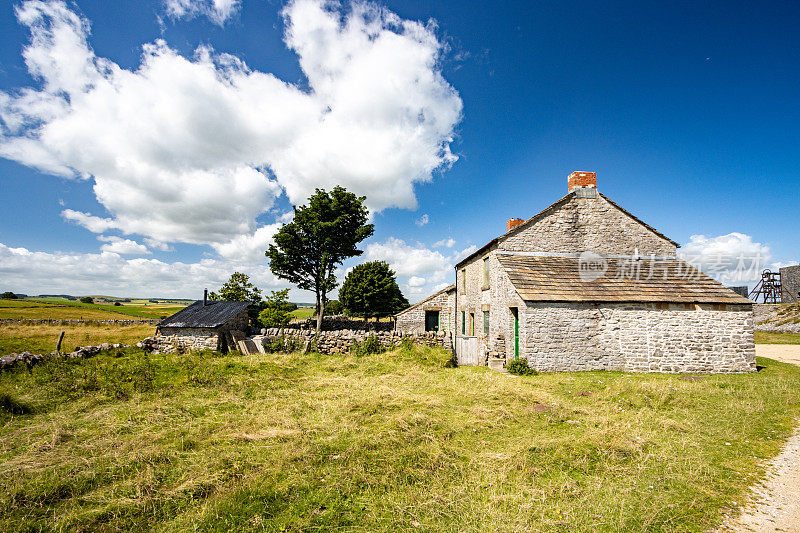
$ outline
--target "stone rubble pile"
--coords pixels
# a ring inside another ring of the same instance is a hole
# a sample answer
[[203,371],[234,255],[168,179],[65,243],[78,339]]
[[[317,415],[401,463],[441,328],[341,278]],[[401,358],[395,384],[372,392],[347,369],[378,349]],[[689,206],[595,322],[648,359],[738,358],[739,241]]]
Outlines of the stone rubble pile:
[[[46,359],[59,356],[59,352],[52,352],[48,354],[35,354],[25,351],[20,353],[14,353],[0,357],[0,371],[9,370],[13,369],[17,364],[25,364],[29,369],[36,365],[45,361]],[[117,344],[104,343],[98,346],[92,346],[78,347],[72,352],[64,356],[70,358],[80,358],[85,359],[93,357],[104,351],[121,348],[128,348],[130,345],[115,343]]]

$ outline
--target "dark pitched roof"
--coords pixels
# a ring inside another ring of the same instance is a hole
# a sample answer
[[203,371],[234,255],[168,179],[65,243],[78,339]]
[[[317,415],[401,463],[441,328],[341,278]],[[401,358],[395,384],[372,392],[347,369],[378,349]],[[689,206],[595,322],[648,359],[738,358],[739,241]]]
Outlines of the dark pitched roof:
[[[575,189],[527,220],[523,223],[508,231],[504,234],[493,239],[485,245],[460,261],[456,265],[456,269],[469,260],[484,253],[498,242],[526,228],[535,222],[543,218],[575,196],[578,189]],[[658,236],[668,241],[677,247],[681,245],[669,238],[623,208],[598,191],[599,195],[617,209]]]
[[737,294],[682,260],[672,259],[636,259],[603,258],[607,267],[601,276],[594,280],[588,279],[585,271],[582,277],[579,257],[534,256],[498,254],[498,259],[518,293],[525,301],[598,302],[666,302],[752,304],[750,300]]
[[197,301],[172,315],[166,318],[157,324],[158,327],[183,327],[212,328],[221,325],[235,317],[247,309],[250,304],[249,302],[213,301],[208,301],[205,306],[202,301]]
[[417,303],[411,306],[396,314],[395,316],[399,316],[399,315],[416,308],[419,306],[444,293],[448,293],[456,290],[456,284],[452,284],[437,292]]

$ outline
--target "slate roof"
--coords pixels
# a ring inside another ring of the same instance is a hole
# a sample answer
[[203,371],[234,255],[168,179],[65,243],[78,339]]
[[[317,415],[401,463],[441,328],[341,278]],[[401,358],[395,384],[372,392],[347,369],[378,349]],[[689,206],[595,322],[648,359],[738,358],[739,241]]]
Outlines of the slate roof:
[[[493,239],[483,246],[457,263],[455,268],[460,268],[460,266],[475,257],[483,254],[498,242],[507,238],[528,227],[534,222],[543,218],[575,196],[580,189],[574,189],[558,200],[521,224],[515,227],[503,234]],[[681,245],[665,235],[643,221],[598,191],[598,195],[604,199],[611,205],[630,218],[658,236],[666,240],[677,247]]]
[[160,327],[214,328],[232,319],[248,308],[250,302],[212,301],[208,301],[205,306],[202,301],[197,301],[172,315],[164,319],[156,325]]
[[456,289],[456,284],[452,284],[437,292],[417,303],[412,305],[400,312],[394,316],[398,316],[411,310],[416,308],[421,305],[444,293],[448,293]]
[[682,260],[672,259],[640,259],[604,258],[607,267],[600,277],[591,281],[589,272],[585,271],[582,279],[578,257],[535,256],[498,254],[498,259],[522,299],[527,301],[594,302],[651,302],[753,304],[752,301],[737,294]]

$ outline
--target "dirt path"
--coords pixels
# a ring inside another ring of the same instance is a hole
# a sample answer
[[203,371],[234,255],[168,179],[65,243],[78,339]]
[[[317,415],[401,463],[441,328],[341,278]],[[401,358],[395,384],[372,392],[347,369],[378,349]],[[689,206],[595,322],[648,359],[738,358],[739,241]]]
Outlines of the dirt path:
[[[800,428],[788,440],[781,453],[771,461],[766,478],[753,489],[751,502],[739,516],[728,519],[717,531],[722,532],[800,532]],[[756,352],[759,356],[800,365],[800,345],[756,345]]]

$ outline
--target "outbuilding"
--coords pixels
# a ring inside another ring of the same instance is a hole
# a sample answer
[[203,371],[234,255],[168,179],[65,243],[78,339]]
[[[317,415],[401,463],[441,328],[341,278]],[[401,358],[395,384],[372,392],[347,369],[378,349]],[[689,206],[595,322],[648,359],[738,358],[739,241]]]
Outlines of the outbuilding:
[[248,302],[222,301],[207,300],[207,293],[202,301],[197,301],[158,323],[156,331],[156,338],[160,344],[183,348],[189,350],[201,350],[206,349],[227,351],[229,343],[227,333],[238,332],[246,333],[249,325]]

